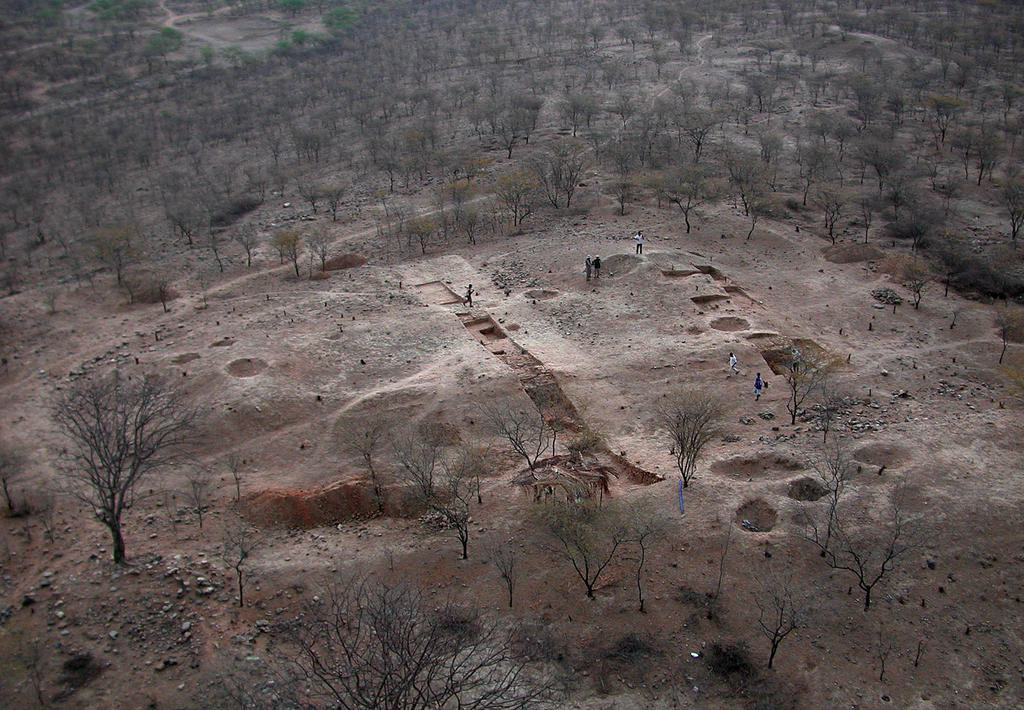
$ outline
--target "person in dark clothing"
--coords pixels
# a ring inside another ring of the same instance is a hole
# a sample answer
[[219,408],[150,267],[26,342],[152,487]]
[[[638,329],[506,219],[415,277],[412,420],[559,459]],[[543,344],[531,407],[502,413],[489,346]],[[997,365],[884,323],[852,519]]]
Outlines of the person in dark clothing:
[[597,279],[599,278],[601,266],[601,260],[600,256],[595,256],[592,262],[592,264],[594,271],[594,278]]

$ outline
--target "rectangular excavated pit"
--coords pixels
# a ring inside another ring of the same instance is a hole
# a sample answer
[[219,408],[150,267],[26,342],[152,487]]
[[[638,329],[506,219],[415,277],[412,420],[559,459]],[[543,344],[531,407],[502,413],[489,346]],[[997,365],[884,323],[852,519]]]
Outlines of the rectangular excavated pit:
[[474,334],[479,342],[486,344],[505,339],[508,337],[496,322],[489,317],[483,317],[470,320],[464,323],[465,327]]
[[760,351],[761,355],[774,374],[781,375],[786,371],[793,358],[792,347],[798,348],[803,357],[818,359],[824,356],[825,350],[813,340],[806,338],[797,338],[786,342],[776,341],[775,347]]
[[425,303],[433,305],[447,305],[461,303],[463,302],[463,298],[459,296],[441,281],[432,281],[412,286],[419,296]]
[[685,278],[702,272],[697,270],[689,269],[691,270],[663,269],[661,272],[664,277],[671,278]]
[[731,298],[727,295],[721,294],[705,294],[707,295],[702,295],[691,297],[691,301],[696,304],[704,304],[724,300]]

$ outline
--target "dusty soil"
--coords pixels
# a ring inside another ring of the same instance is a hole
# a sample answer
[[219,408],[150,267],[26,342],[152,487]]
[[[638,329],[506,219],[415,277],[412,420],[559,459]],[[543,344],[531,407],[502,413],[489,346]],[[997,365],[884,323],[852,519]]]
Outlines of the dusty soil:
[[[521,618],[542,620],[569,648],[579,673],[592,673],[583,650],[628,633],[641,633],[673,661],[612,685],[604,700],[582,675],[576,703],[589,707],[727,707],[733,691],[688,654],[717,639],[744,640],[757,658],[766,650],[751,617],[751,577],[763,565],[787,565],[813,590],[813,620],[782,647],[773,678],[801,698],[801,707],[884,707],[944,707],[1011,706],[1019,692],[1020,490],[1016,483],[1022,437],[1021,403],[994,368],[999,349],[990,306],[931,291],[919,309],[875,310],[870,292],[893,282],[858,263],[827,262],[812,236],[769,222],[750,243],[734,236],[740,218],[728,208],[708,216],[700,231],[684,238],[670,214],[643,205],[624,218],[598,210],[572,224],[578,237],[570,248],[559,237],[570,224],[555,216],[521,236],[399,264],[366,264],[325,282],[297,281],[275,266],[234,273],[199,309],[198,294],[186,295],[165,315],[159,306],[127,307],[86,288],[48,316],[29,293],[8,299],[22,314],[15,327],[34,334],[2,376],[6,423],[31,450],[34,476],[54,483],[49,451],[60,444],[47,420],[47,403],[70,379],[119,367],[130,371],[160,371],[180,379],[207,411],[210,440],[207,462],[219,472],[216,502],[201,532],[178,495],[141,501],[129,518],[129,567],[110,566],[104,532],[70,499],[60,499],[52,545],[34,518],[5,520],[7,640],[49,639],[65,654],[88,650],[102,670],[64,702],[76,708],[121,701],[183,707],[206,683],[201,674],[220,647],[245,656],[264,653],[257,622],[311,594],[329,570],[371,570],[386,579],[415,579],[442,595],[454,590],[485,607],[500,609],[502,590],[486,567],[486,539],[514,539],[528,559],[515,611]],[[549,371],[584,422],[630,462],[667,479],[645,487],[613,476],[610,497],[635,499],[672,520],[648,564],[648,615],[634,612],[628,562],[622,560],[602,578],[598,601],[587,603],[569,571],[541,554],[529,518],[532,498],[509,485],[521,465],[505,452],[496,457],[477,509],[469,562],[459,562],[452,534],[423,527],[396,501],[392,518],[372,518],[365,487],[346,481],[360,470],[340,436],[357,418],[441,422],[502,448],[484,425],[480,403],[504,397],[529,405],[518,371],[502,357],[519,347]],[[782,380],[772,381],[759,402],[750,393],[754,372],[768,373],[774,338],[748,338],[751,331],[814,342],[849,361],[840,376],[841,388],[854,402],[836,427],[863,471],[849,486],[871,515],[898,483],[910,489],[911,512],[926,532],[865,614],[849,576],[828,570],[800,538],[799,512],[809,494],[793,495],[793,480],[814,475],[806,461],[821,437],[812,421],[788,427]],[[716,440],[687,494],[686,516],[679,518],[670,456],[653,412],[659,395],[683,386],[713,389],[729,409],[723,440]],[[231,451],[246,459],[241,493],[266,542],[255,558],[248,605],[242,610],[231,605],[232,578],[216,557],[219,525],[232,515],[234,490],[222,458]],[[712,621],[676,597],[677,589],[713,590],[725,527],[734,524],[720,611]],[[579,265],[586,252],[606,254],[609,269],[587,284]],[[736,284],[744,293],[697,305],[690,294]],[[878,629],[894,643],[884,682],[878,682]],[[650,235],[647,255],[626,253],[637,224]],[[458,294],[469,282],[479,290],[469,319]],[[728,352],[738,355],[742,374],[728,376]],[[49,654],[43,664],[52,672],[63,655]],[[183,490],[179,473],[159,482]],[[961,312],[955,331],[946,326],[952,309]],[[47,693],[70,687],[48,679]],[[699,269],[713,258],[716,278]],[[509,294],[488,284],[499,275]]]
[[[366,224],[352,224],[333,247],[347,256],[328,280],[297,279],[267,254],[250,270],[237,269],[203,296],[184,285],[169,314],[156,306],[126,306],[102,280],[68,294],[50,314],[34,290],[3,299],[4,321],[17,338],[16,354],[0,373],[4,435],[17,442],[31,463],[17,493],[34,497],[59,486],[54,455],[62,446],[48,415],[54,398],[75,379],[110,372],[161,372],[181,384],[204,410],[204,464],[216,472],[215,502],[201,530],[183,501],[184,471],[163,473],[128,516],[129,566],[112,566],[105,531],[75,499],[58,496],[51,523],[38,516],[4,519],[1,651],[5,707],[36,707],[30,668],[40,668],[43,695],[65,707],[196,707],[224,656],[254,663],[269,653],[266,622],[293,611],[330,577],[363,571],[385,581],[413,580],[441,600],[451,594],[503,614],[504,591],[488,561],[488,545],[511,540],[525,560],[513,614],[551,633],[575,684],[569,708],[732,708],[759,692],[803,708],[1016,708],[1024,695],[1020,457],[1024,436],[1021,398],[996,366],[1000,348],[992,306],[929,286],[920,307],[878,308],[872,290],[902,287],[874,264],[894,250],[850,230],[834,248],[807,226],[765,219],[746,242],[747,221],[729,204],[714,205],[687,236],[676,214],[647,200],[622,217],[594,191],[583,190],[580,215],[541,214],[524,233],[394,263],[374,251]],[[646,562],[647,614],[636,612],[633,561],[624,557],[605,572],[596,601],[588,601],[570,570],[542,550],[531,496],[510,483],[524,469],[488,428],[480,406],[498,400],[531,407],[539,376],[566,418],[596,432],[619,464],[653,476],[612,475],[608,499],[634,501],[669,521]],[[847,490],[863,511],[865,530],[883,517],[897,488],[915,525],[915,548],[877,589],[867,613],[852,576],[828,569],[802,537],[801,513],[811,495],[793,493],[794,481],[814,475],[808,460],[823,438],[812,418],[788,425],[785,384],[770,373],[781,349],[794,342],[835,355],[845,363],[837,381],[849,404],[834,427],[862,469]],[[347,431],[366,420],[386,421],[397,430],[427,422],[492,445],[491,467],[474,510],[469,560],[461,561],[452,533],[422,524],[397,490],[384,517],[373,517],[359,461],[346,444]],[[793,574],[806,601],[807,624],[785,641],[763,685],[740,687],[708,671],[706,653],[714,641],[745,642],[759,668],[767,659],[767,644],[758,633],[754,578],[770,567]],[[713,391],[726,403],[725,429],[709,448],[679,516],[672,456],[655,414],[659,397],[684,387]],[[245,510],[260,536],[243,607],[234,605],[234,577],[218,553],[223,526]],[[622,663],[596,661],[630,633],[646,641]],[[723,593],[712,616],[701,602],[715,587],[724,550]],[[224,460],[231,453],[243,459],[240,502]],[[598,253],[605,264],[599,280],[584,281],[583,258]],[[647,234],[646,254],[635,256],[630,236],[640,227]],[[751,392],[757,371],[770,381],[759,402]],[[1010,344],[1007,362],[1024,366],[1024,346]],[[478,290],[471,310],[460,297],[470,282]],[[739,357],[740,375],[728,373],[728,352]],[[194,26],[212,35],[214,20]]]

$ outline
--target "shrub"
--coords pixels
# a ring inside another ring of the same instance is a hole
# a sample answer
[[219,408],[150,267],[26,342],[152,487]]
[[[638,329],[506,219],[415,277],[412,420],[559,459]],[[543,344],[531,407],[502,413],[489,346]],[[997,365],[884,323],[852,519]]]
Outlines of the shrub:
[[725,677],[734,676],[741,678],[747,678],[753,675],[754,667],[751,661],[749,651],[745,643],[741,642],[733,643],[726,643],[718,641],[711,644],[706,655],[706,661],[710,670],[717,675]]
[[646,640],[631,632],[622,636],[607,652],[607,658],[631,664],[635,664],[647,657],[656,653],[656,649]]
[[252,197],[245,196],[237,198],[220,207],[211,215],[210,224],[212,228],[226,227],[232,224],[246,214],[256,209],[262,202]]

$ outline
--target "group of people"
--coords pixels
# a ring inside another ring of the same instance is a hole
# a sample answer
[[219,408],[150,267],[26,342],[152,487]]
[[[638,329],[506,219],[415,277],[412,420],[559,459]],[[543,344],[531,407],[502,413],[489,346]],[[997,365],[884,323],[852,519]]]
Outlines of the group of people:
[[[753,392],[755,396],[755,401],[759,400],[763,389],[766,387],[766,383],[762,378],[760,372],[757,372],[753,384]],[[728,376],[732,377],[732,374],[739,374],[738,363],[738,359],[733,352],[729,352],[729,369]]]
[[[590,281],[592,277],[598,279],[600,275],[601,261],[600,256],[593,256],[587,255],[585,261],[585,276],[587,281]],[[636,242],[635,252],[638,256],[643,254],[644,235],[642,230],[638,230],[632,239]]]

